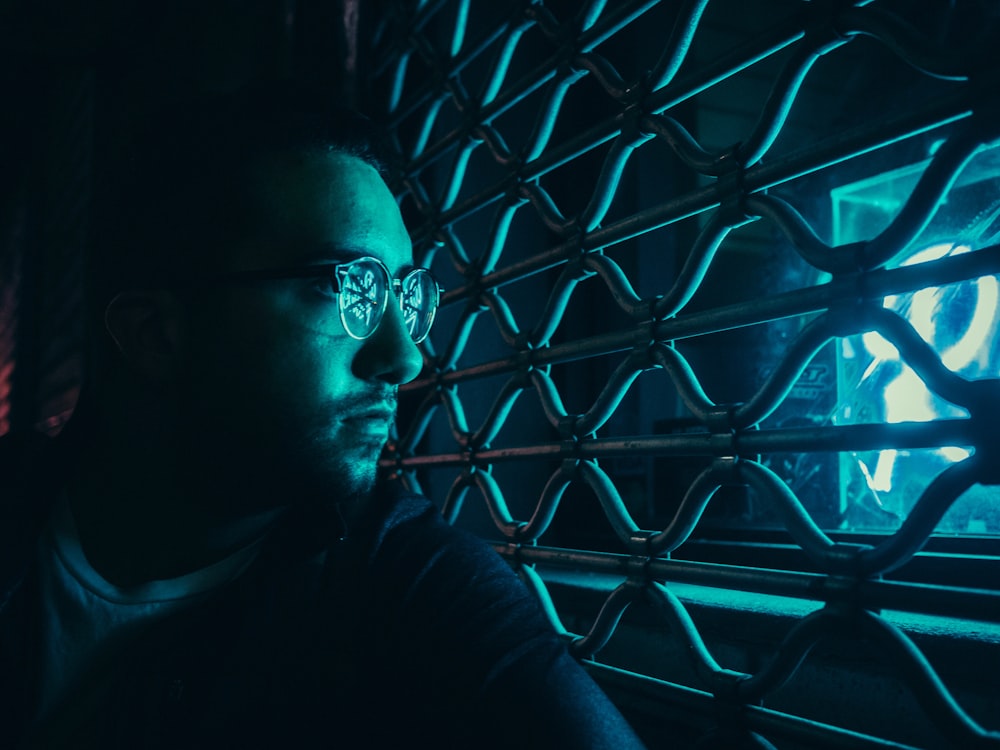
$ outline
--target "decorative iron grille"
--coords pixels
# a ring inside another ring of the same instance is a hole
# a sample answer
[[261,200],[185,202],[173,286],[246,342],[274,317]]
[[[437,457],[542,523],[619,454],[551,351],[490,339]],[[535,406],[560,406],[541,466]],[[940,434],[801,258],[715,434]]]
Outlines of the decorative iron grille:
[[[398,155],[393,177],[419,262],[433,268],[447,290],[420,379],[402,388],[400,430],[381,463],[441,502],[446,518],[485,533],[537,592],[556,626],[600,679],[660,706],[703,712],[724,734],[763,747],[1000,747],[1000,713],[962,705],[909,630],[883,610],[978,623],[990,633],[970,659],[984,659],[980,687],[997,666],[1000,590],[992,577],[997,556],[1000,384],[996,347],[999,204],[997,11],[988,3],[686,0],[487,2],[385,2],[373,36],[368,93]],[[934,733],[917,737],[897,720],[861,726],[813,707],[771,707],[778,690],[802,680],[817,645],[831,636],[871,647],[900,689],[911,691]],[[742,628],[737,593],[771,598],[787,617],[773,649],[750,667],[730,668],[712,649],[691,613],[692,587],[719,591],[734,615],[721,627]],[[690,657],[688,682],[602,663],[634,607],[650,613],[651,645]],[[583,619],[561,608],[565,589],[601,589],[599,608]]]

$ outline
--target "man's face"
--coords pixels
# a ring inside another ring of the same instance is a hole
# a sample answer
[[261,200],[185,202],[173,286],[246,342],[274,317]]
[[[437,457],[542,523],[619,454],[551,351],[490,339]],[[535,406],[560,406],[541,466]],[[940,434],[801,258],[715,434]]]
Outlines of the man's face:
[[[240,475],[240,486],[270,494],[281,491],[286,497],[257,497],[252,504],[276,506],[295,502],[298,494],[313,499],[343,500],[366,496],[373,485],[377,461],[395,411],[396,387],[418,375],[423,358],[406,331],[396,299],[392,292],[381,324],[370,338],[358,341],[348,336],[340,323],[337,299],[326,278],[289,279],[223,287],[206,293],[192,306],[189,358],[191,377],[185,380],[182,401],[190,406],[197,434],[191,447],[205,470]],[[224,261],[226,270],[277,269],[343,261],[370,255],[383,261],[393,276],[399,278],[412,266],[411,244],[394,199],[375,169],[358,158],[335,153],[278,155],[255,165],[251,172],[253,203],[247,222],[247,237]]]

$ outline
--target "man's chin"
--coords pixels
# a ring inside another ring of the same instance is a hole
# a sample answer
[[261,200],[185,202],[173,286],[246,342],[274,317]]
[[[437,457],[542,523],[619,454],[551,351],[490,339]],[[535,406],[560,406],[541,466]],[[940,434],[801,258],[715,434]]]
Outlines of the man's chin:
[[307,438],[282,437],[280,430],[253,438],[244,434],[210,445],[199,445],[192,454],[192,465],[198,464],[199,471],[215,488],[214,494],[225,504],[235,504],[244,510],[316,505],[354,507],[361,505],[370,497],[376,482],[378,462],[385,440],[348,439],[342,434],[331,434],[324,429],[315,431]]
[[335,503],[357,502],[368,498],[374,490],[377,477],[378,462],[382,445],[355,445],[349,449],[339,446],[328,448],[323,459],[318,458],[312,466],[320,469],[311,471],[307,468],[303,469],[310,477],[313,492]]
[[298,472],[297,480],[288,480],[278,495],[279,501],[293,516],[305,520],[307,536],[317,535],[327,539],[331,533],[339,537],[355,528],[360,519],[371,505],[376,483],[376,466],[374,462],[357,463],[345,461],[319,467],[312,465],[311,470]]

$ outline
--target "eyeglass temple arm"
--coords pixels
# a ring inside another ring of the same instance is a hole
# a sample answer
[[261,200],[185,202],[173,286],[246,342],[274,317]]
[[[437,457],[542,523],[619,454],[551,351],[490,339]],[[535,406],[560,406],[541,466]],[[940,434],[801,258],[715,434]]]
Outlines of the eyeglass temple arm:
[[335,271],[339,264],[324,264],[305,267],[235,271],[211,276],[191,282],[196,285],[224,284],[287,279],[302,279],[329,275],[339,289],[340,281]]

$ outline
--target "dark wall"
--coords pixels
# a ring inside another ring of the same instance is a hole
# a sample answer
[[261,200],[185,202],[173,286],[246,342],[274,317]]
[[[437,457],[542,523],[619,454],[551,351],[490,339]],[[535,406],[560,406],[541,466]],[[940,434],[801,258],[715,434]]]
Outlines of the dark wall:
[[0,129],[0,434],[12,429],[57,432],[71,413],[84,377],[82,268],[94,171],[115,154],[115,141],[108,126],[113,112],[140,112],[190,90],[228,90],[253,82],[293,77],[327,88],[332,96],[351,103],[355,94],[356,39],[351,38],[359,4],[350,0],[187,0],[167,3],[125,2],[121,0],[75,3],[64,0],[11,0],[0,4],[0,82],[4,103]]

